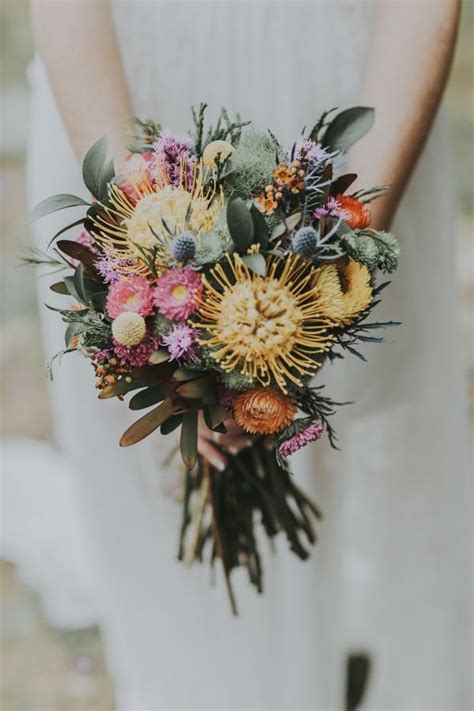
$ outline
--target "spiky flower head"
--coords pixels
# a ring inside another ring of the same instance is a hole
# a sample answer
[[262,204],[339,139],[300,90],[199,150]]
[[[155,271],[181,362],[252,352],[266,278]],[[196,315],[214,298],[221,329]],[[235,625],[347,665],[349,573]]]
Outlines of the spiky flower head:
[[315,281],[315,293],[321,313],[336,326],[345,326],[353,322],[359,314],[369,307],[372,301],[372,290],[370,273],[366,266],[350,259],[346,262],[342,261],[325,265],[318,269]]
[[196,250],[196,241],[193,235],[186,231],[185,233],[181,234],[174,238],[171,244],[171,250],[176,261],[185,263],[193,258]]
[[318,233],[314,228],[310,226],[299,228],[293,237],[292,242],[292,248],[295,253],[303,257],[309,257],[315,254],[318,241]]
[[225,162],[230,157],[234,151],[232,144],[224,140],[217,140],[211,142],[205,147],[202,158],[204,165],[210,169],[215,169],[217,166],[217,161],[221,164]]
[[203,289],[203,285],[201,275],[191,267],[187,267],[179,269],[172,269],[159,278],[157,285],[154,291],[154,301],[160,312],[166,317],[173,320],[185,320],[196,310],[200,302]]
[[134,312],[139,314],[144,317],[148,316],[153,311],[153,291],[146,277],[139,275],[132,275],[127,278],[117,280],[110,284],[107,297],[106,305],[107,313],[111,318],[115,318],[124,312]]
[[347,195],[336,195],[336,200],[342,210],[346,212],[348,216],[344,218],[352,229],[362,229],[368,227],[371,222],[371,214],[369,209],[361,202],[355,198]]
[[203,277],[205,292],[198,310],[192,320],[194,327],[202,331],[200,342],[208,347],[220,370],[227,372],[236,371],[267,386],[273,381],[285,392],[289,381],[301,386],[301,376],[311,376],[320,365],[324,355],[331,347],[333,338],[328,327],[331,322],[322,315],[317,301],[314,281],[317,271],[311,264],[294,255],[286,258],[267,257],[267,276],[262,277],[249,270],[237,254],[226,256],[226,262],[211,269],[210,278]]
[[[108,200],[95,215],[93,219],[94,224],[93,235],[103,250],[110,249],[119,250],[123,259],[129,259],[131,263],[130,271],[159,273],[168,268],[173,260],[171,244],[175,236],[189,231],[196,237],[209,232],[216,226],[221,215],[224,200],[222,191],[213,181],[211,185],[204,181],[201,166],[194,164],[192,185],[188,189],[184,163],[181,172],[180,184],[176,186],[169,183],[167,174],[164,170],[155,184],[145,181],[134,188],[135,198],[128,197],[117,185],[110,183],[108,187]],[[149,259],[153,255],[155,269],[150,269],[144,256],[144,251]]]
[[365,230],[351,233],[344,236],[344,245],[348,253],[356,260],[364,264],[371,270],[378,268],[389,273],[397,269],[400,252],[400,247],[398,242],[392,234],[385,231]]
[[159,138],[153,143],[154,159],[152,167],[158,180],[162,180],[162,173],[164,172],[166,176],[166,180],[171,186],[176,187],[182,186],[184,177],[184,186],[187,190],[191,187],[193,180],[193,173],[195,158],[192,153],[192,139],[188,136],[178,136],[166,129],[161,132]]
[[114,339],[120,344],[129,347],[136,346],[142,342],[146,333],[146,323],[144,318],[138,313],[130,311],[131,312],[124,312],[117,316],[112,323],[112,334]]
[[234,401],[233,408],[234,417],[238,424],[247,432],[254,434],[271,434],[280,431],[289,425],[296,412],[296,406],[290,398],[279,391],[265,387],[258,387],[239,394]]
[[167,335],[162,338],[163,345],[168,348],[172,360],[185,359],[195,360],[196,332],[188,325],[184,323],[180,323],[173,326]]

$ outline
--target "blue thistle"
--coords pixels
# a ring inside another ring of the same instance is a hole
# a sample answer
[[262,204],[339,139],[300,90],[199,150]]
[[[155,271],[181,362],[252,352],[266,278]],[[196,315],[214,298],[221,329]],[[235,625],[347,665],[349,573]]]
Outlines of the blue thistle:
[[298,229],[292,240],[292,247],[294,252],[300,256],[305,257],[312,256],[316,250],[318,242],[318,233],[312,226],[308,226]]
[[176,261],[181,262],[187,262],[194,257],[196,249],[196,244],[195,239],[191,233],[184,233],[174,238],[171,245],[171,250]]

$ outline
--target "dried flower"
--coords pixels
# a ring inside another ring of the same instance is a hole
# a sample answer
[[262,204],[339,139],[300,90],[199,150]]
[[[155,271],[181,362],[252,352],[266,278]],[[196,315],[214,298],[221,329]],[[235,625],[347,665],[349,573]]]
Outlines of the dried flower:
[[153,291],[145,276],[133,275],[126,278],[113,282],[109,287],[106,305],[108,315],[112,318],[117,318],[122,312],[134,312],[139,314],[144,317],[150,315],[154,307],[153,296]]
[[203,286],[200,274],[191,267],[186,267],[179,269],[174,269],[169,271],[159,278],[157,285],[154,291],[154,301],[160,312],[168,318],[175,320],[185,320],[194,312],[199,305],[203,289]]
[[226,269],[221,263],[211,270],[212,282],[204,276],[205,294],[192,323],[203,332],[200,342],[209,347],[212,358],[219,363],[219,369],[226,371],[240,371],[242,375],[256,379],[265,386],[273,380],[285,392],[289,381],[301,385],[301,377],[313,374],[321,364],[321,356],[332,346],[332,337],[328,329],[329,321],[322,315],[318,304],[314,282],[318,270],[295,255],[285,258],[267,257],[267,277],[261,277],[250,271],[237,255],[227,256]]
[[292,400],[278,391],[268,388],[260,387],[243,392],[235,399],[233,411],[235,420],[246,431],[250,433],[272,434],[281,430],[288,426],[295,415],[296,407]]
[[366,266],[350,259],[346,263],[342,261],[325,265],[319,268],[315,282],[315,288],[316,296],[321,313],[338,326],[349,325],[362,312],[369,307],[372,300],[372,287],[370,281],[370,273]]
[[194,237],[191,233],[188,232],[181,234],[174,238],[171,244],[171,250],[176,261],[185,263],[192,259],[196,251],[196,241]]
[[133,312],[124,312],[115,318],[112,324],[112,334],[114,338],[119,344],[130,347],[136,346],[142,342],[146,333],[146,324],[144,319],[139,313]]
[[360,201],[353,197],[345,195],[337,195],[336,199],[340,207],[347,213],[347,217],[344,218],[352,229],[363,229],[369,226],[371,222],[371,214],[369,209]]

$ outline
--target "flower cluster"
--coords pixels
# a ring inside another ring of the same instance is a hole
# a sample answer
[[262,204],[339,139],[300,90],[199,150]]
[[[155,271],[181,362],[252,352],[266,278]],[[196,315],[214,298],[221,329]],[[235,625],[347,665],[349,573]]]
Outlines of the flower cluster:
[[[194,525],[192,556],[201,554],[211,538],[214,553],[224,558],[226,574],[237,565],[246,564],[252,581],[261,588],[261,571],[252,522],[261,520],[269,537],[284,529],[293,551],[303,559],[308,556],[302,540],[315,541],[309,512],[318,517],[318,511],[289,478],[286,458],[326,433],[332,445],[336,439],[330,421],[336,405],[311,382],[327,360],[352,354],[365,360],[359,344],[381,341],[373,329],[394,324],[366,322],[379,297],[375,271],[394,272],[400,249],[394,235],[371,228],[370,201],[381,193],[380,187],[350,193],[353,175],[338,174],[339,157],[370,120],[370,110],[359,107],[329,120],[326,113],[286,151],[274,135],[249,128],[238,118],[232,121],[224,109],[214,128],[205,129],[205,104],[193,112],[194,133],[180,137],[150,121],[137,121],[137,143],[116,166],[116,176],[106,162],[103,143],[88,153],[82,170],[93,198],[82,221],[84,228],[75,240],[61,240],[56,247],[71,271],[51,288],[78,302],[59,311],[66,324],[67,351],[80,351],[94,367],[99,398],[122,397],[132,392],[131,409],[152,408],[122,435],[121,445],[136,443],[160,427],[163,434],[181,426],[181,454],[188,471],[180,552],[189,525]],[[218,480],[219,512],[205,517],[203,508],[214,505],[213,468],[202,465],[197,454],[198,415],[212,430],[221,432],[231,417],[246,435],[258,438],[246,454],[228,453],[228,472]],[[57,209],[57,197],[38,206],[42,215]],[[187,513],[192,501],[200,501],[198,519]],[[61,195],[61,205],[70,198],[72,207],[84,202],[73,196]]]

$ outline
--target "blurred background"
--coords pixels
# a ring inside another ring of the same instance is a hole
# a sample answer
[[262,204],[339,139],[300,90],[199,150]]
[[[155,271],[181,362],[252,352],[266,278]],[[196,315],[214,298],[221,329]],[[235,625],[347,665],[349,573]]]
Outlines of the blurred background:
[[[2,0],[0,21],[1,75],[0,180],[4,199],[1,215],[2,231],[2,307],[0,327],[2,373],[1,384],[1,437],[19,436],[48,441],[51,433],[48,405],[47,383],[43,366],[33,269],[20,265],[19,255],[26,252],[29,232],[25,226],[25,144],[28,127],[28,96],[27,67],[33,51],[27,0]],[[2,647],[1,708],[5,711],[73,711],[110,711],[114,708],[113,689],[104,664],[100,634],[96,627],[88,626],[66,631],[49,623],[38,591],[23,582],[11,561],[2,558],[0,565],[2,612],[1,643]],[[470,349],[472,342],[474,283],[474,202],[473,198],[474,152],[474,0],[465,0],[458,46],[445,100],[445,110],[449,119],[458,207],[458,223],[450,236],[457,255],[460,310],[463,324],[464,348],[468,367],[471,407],[474,401],[474,355]]]

